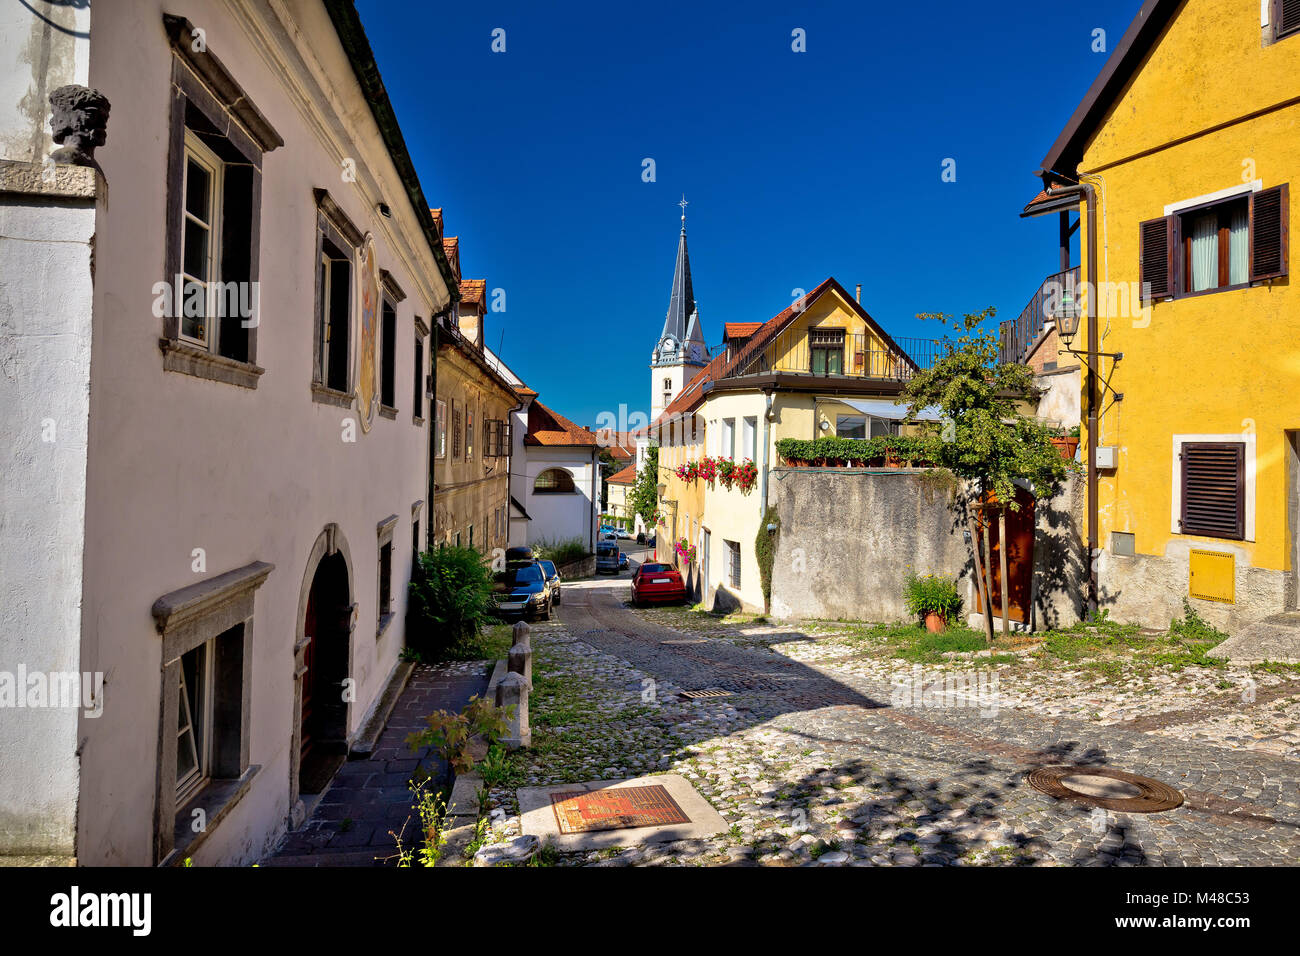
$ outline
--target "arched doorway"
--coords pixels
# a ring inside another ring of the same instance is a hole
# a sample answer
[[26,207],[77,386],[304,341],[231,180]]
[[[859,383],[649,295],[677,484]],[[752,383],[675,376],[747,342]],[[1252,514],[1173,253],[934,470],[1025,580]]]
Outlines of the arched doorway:
[[353,575],[348,545],[337,525],[330,524],[320,533],[308,559],[299,600],[297,639],[294,646],[294,683],[290,769],[290,826],[296,828],[305,818],[308,808],[302,798],[321,793],[347,756],[351,697],[350,691],[352,630],[354,626]]
[[309,593],[304,625],[302,657],[303,666],[300,714],[300,794],[314,794],[322,791],[347,754],[347,705],[344,682],[347,677],[351,624],[351,609],[347,565],[340,553],[324,556],[318,565]]

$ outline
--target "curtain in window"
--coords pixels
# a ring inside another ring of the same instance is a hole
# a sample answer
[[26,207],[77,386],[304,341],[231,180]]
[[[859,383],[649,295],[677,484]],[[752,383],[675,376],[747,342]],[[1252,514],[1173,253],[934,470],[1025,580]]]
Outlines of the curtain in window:
[[1218,287],[1218,218],[1217,213],[1196,218],[1193,222],[1191,249],[1191,291],[1197,292]]
[[1249,238],[1248,225],[1249,215],[1247,206],[1242,204],[1232,211],[1229,226],[1229,283],[1233,285],[1243,284],[1248,281],[1248,261]]

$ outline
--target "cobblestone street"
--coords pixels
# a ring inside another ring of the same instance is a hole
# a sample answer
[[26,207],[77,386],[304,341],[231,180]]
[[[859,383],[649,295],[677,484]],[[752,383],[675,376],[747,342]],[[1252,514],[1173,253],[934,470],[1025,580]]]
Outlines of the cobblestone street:
[[[1252,676],[1259,688],[1251,704],[1199,674],[1155,674],[1124,693],[1079,673],[1007,672],[995,699],[964,700],[968,706],[890,706],[898,677],[912,666],[863,654],[831,623],[794,627],[726,622],[684,609],[632,609],[625,580],[570,583],[557,622],[535,626],[534,747],[523,756],[528,786],[673,772],[688,778],[731,825],[729,832],[708,840],[624,848],[562,857],[564,864],[971,865],[1218,865],[1294,863],[1300,856],[1300,761],[1293,743],[1296,681],[1264,672]],[[1055,799],[1030,787],[1025,775],[1036,767],[1057,764],[1108,767],[1157,779],[1183,792],[1184,804],[1171,811],[1146,814],[1111,812]],[[516,832],[512,790],[493,791],[499,836]],[[730,695],[688,701],[678,695],[691,690],[726,690]]]

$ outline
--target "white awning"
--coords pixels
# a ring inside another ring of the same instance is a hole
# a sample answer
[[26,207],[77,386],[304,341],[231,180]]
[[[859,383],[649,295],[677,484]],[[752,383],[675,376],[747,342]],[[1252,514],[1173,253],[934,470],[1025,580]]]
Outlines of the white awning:
[[[896,404],[888,400],[868,400],[841,398],[833,399],[851,407],[857,411],[877,418],[900,421],[906,416],[909,406]],[[938,422],[944,420],[941,411],[936,405],[918,411],[915,421]]]

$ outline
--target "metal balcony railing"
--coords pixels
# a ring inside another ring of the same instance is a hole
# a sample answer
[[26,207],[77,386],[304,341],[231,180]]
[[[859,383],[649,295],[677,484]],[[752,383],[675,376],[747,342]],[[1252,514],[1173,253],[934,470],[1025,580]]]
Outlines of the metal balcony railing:
[[895,381],[908,381],[918,368],[929,368],[941,352],[936,341],[917,338],[901,338],[893,340],[899,348],[890,350],[878,337],[869,334],[820,329],[799,329],[780,333],[757,355],[733,372],[733,376],[774,372],[830,377],[834,376]]
[[1039,339],[1047,321],[1053,320],[1052,310],[1078,306],[1080,269],[1076,266],[1070,269],[1047,276],[1031,298],[1018,318],[1000,323],[999,363],[1004,364],[1023,361],[1030,346]]

